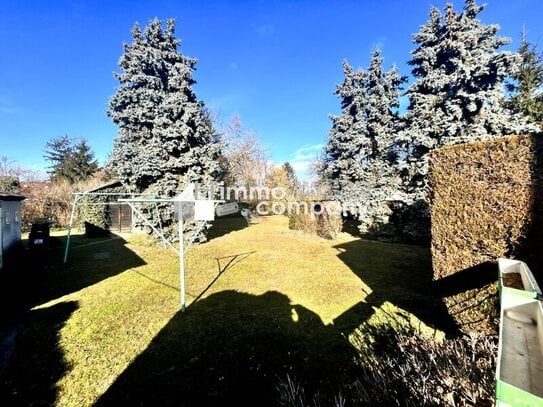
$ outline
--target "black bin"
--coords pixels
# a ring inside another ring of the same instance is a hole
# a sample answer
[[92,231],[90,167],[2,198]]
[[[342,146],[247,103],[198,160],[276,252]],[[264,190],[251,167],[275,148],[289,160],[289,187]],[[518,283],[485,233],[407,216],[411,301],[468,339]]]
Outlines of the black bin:
[[50,224],[46,222],[38,222],[31,225],[31,229],[29,235],[29,242],[30,248],[37,249],[46,247],[49,241],[50,233]]

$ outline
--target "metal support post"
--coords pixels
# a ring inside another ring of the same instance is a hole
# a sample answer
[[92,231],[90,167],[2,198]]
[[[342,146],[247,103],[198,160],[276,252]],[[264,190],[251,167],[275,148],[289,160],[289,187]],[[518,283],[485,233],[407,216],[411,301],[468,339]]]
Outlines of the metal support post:
[[70,241],[71,239],[71,231],[73,224],[74,216],[78,201],[80,196],[76,192],[71,212],[66,241],[63,263],[65,264],[67,263],[67,259]]
[[185,276],[184,263],[184,250],[183,223],[183,219],[182,204],[180,201],[179,206],[179,217],[178,221],[179,241],[179,245],[180,279],[180,283],[181,305],[181,312],[185,312],[186,306]]

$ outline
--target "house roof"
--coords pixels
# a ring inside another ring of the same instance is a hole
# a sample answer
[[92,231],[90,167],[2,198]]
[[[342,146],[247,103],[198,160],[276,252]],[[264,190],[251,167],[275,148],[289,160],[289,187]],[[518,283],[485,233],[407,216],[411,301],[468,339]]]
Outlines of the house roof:
[[21,201],[27,198],[24,198],[26,197],[20,195],[7,193],[0,193],[0,201]]

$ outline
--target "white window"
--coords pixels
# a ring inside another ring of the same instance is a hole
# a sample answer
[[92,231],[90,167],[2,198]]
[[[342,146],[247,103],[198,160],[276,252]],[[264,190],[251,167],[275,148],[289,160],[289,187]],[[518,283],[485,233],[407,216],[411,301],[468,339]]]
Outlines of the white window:
[[20,223],[20,214],[17,210],[15,213],[15,223]]
[[10,225],[11,221],[10,220],[10,214],[11,213],[7,212],[5,214],[5,225]]

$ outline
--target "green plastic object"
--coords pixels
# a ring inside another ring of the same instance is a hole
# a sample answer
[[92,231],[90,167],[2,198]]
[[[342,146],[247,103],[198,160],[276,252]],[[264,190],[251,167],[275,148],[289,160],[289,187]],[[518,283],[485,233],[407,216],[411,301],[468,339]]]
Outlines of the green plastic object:
[[507,406],[515,407],[519,406],[528,407],[541,407],[543,404],[543,398],[537,396],[503,381],[497,380],[496,385],[496,406],[509,407]]
[[[543,406],[543,304],[540,300],[541,296],[541,291],[533,275],[526,264],[518,260],[499,259],[500,317],[498,355],[496,374],[496,406],[521,407]],[[520,273],[523,289],[504,286],[504,276],[508,273]]]

